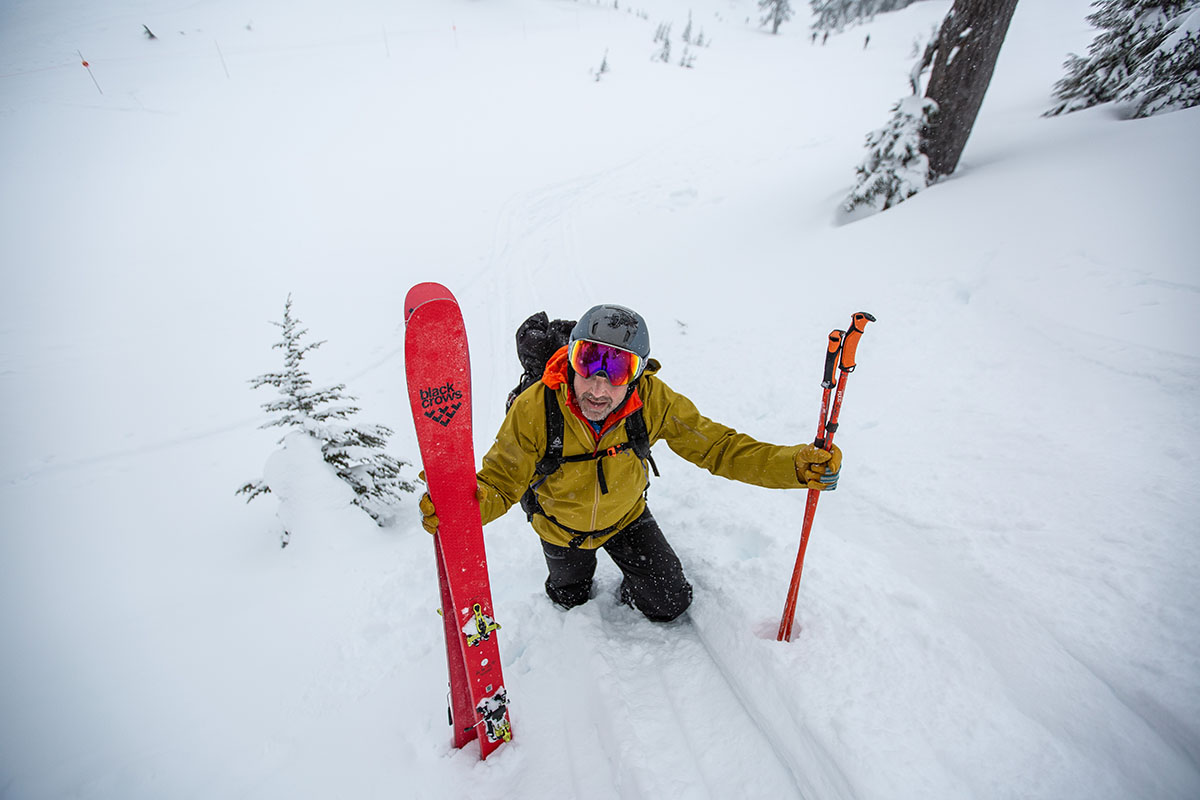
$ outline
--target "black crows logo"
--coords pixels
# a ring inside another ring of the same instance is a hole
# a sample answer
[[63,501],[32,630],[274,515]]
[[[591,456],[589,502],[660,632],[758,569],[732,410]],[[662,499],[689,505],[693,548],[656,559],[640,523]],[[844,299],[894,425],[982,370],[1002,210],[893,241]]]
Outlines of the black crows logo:
[[455,389],[452,381],[448,381],[443,385],[420,389],[420,397],[424,411],[424,415],[444,427],[448,426],[462,405],[462,391]]
[[424,415],[436,422],[444,427],[448,426],[461,406],[461,401],[452,405],[436,408],[433,410],[424,412]]

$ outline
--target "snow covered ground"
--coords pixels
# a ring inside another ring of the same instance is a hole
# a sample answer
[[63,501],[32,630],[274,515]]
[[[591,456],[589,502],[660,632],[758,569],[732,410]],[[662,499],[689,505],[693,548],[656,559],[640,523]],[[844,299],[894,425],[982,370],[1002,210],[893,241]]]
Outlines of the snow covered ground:
[[[1195,241],[1200,109],[1127,123],[1107,107],[1043,120],[1065,54],[1087,50],[1089,0],[1027,0],[1018,6],[990,91],[957,174],[895,209],[846,226],[836,221],[864,140],[905,92],[914,45],[948,10],[947,0],[920,3],[814,46],[801,18],[765,34],[753,0],[442,0],[421,2],[278,0],[7,0],[0,20],[0,798],[326,797],[1193,798],[1200,796],[1200,276]],[[487,541],[515,739],[486,762],[450,748],[433,548],[411,509],[393,529],[378,529],[319,468],[302,441],[281,451],[247,379],[280,366],[273,344],[286,295],[322,349],[306,362],[316,383],[346,382],[367,420],[395,428],[391,452],[413,460],[416,450],[403,384],[401,298],[420,280],[444,281],[460,298],[472,340],[477,454],[488,446],[517,373],[512,331],[533,310],[574,317],[596,301],[626,303],[648,317],[662,377],[711,416],[770,442],[808,441],[816,424],[822,343],[858,309],[874,312],[846,398],[839,441],[847,456],[840,490],[822,501],[808,553],[794,642],[773,641],[799,536],[804,495],[729,484],[662,452],[650,502],[698,590],[687,621],[655,626],[615,602],[618,572],[602,555],[597,599],[567,613],[547,603],[540,547],[517,511],[488,527]],[[653,62],[655,28],[671,22],[676,61],[689,12],[712,46],[694,49],[694,69]],[[245,505],[233,490],[267,471],[287,493],[291,546],[280,550],[276,498]]]

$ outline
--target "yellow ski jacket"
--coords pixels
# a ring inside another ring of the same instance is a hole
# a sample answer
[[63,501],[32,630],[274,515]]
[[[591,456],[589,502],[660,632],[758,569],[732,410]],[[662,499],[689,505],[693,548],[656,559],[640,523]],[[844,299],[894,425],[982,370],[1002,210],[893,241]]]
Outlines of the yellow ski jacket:
[[[543,392],[554,391],[564,420],[563,456],[598,453],[628,442],[624,418],[641,406],[651,444],[663,440],[674,453],[718,476],[768,488],[801,488],[795,465],[795,455],[802,445],[780,446],[764,443],[702,416],[692,402],[655,376],[661,365],[653,359],[623,406],[608,417],[599,435],[580,413],[568,386],[565,347],[549,360],[543,379],[515,399],[476,477],[487,493],[480,506],[484,525],[504,515],[536,479],[536,465],[546,453],[547,437]],[[649,476],[646,464],[630,448],[602,459],[608,492],[602,493],[594,461],[565,462],[535,490],[545,515],[536,514],[531,521],[534,530],[547,542],[567,548],[578,532],[612,531],[586,537],[578,547],[595,549],[644,513]]]

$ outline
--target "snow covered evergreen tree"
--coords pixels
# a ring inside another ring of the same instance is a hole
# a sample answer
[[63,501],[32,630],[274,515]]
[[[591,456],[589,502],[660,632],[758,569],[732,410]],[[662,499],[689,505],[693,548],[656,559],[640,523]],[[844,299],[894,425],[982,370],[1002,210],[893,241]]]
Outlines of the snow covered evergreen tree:
[[601,63],[595,74],[595,80],[597,81],[601,80],[602,76],[609,71],[607,60],[608,51],[606,50]]
[[1138,118],[1150,116],[1159,113],[1191,107],[1200,104],[1200,7],[1194,7],[1191,11],[1185,12],[1171,34],[1163,42],[1156,51],[1138,66],[1136,76],[1121,98],[1134,103],[1133,117]]
[[661,42],[662,46],[652,57],[651,60],[658,60],[668,64],[671,56],[671,45],[670,41],[671,23],[660,23],[657,28],[654,40],[656,43]]
[[794,15],[789,0],[759,0],[759,8],[763,13],[760,24],[764,25],[770,24],[772,28],[772,34],[777,34],[780,26]]
[[889,208],[917,193],[933,182],[928,157],[921,151],[922,133],[929,125],[937,109],[936,103],[929,98],[914,94],[898,102],[892,109],[892,118],[886,126],[868,134],[866,143],[868,154],[856,169],[857,183],[842,206],[849,213],[865,206],[879,212]]
[[1064,66],[1068,74],[1054,85],[1054,97],[1058,102],[1045,115],[1052,116],[1085,108],[1122,98],[1138,76],[1139,67],[1144,64],[1152,70],[1151,59],[1175,29],[1184,22],[1187,12],[1197,7],[1199,0],[1098,0],[1093,5],[1097,10],[1086,18],[1100,30],[1090,46],[1087,57],[1070,54]]
[[810,0],[814,18],[812,26],[812,30],[840,31],[850,24],[871,18],[876,14],[903,9],[918,0]]
[[[284,370],[267,373],[250,380],[253,389],[271,385],[278,390],[279,398],[261,406],[270,414],[280,415],[260,427],[298,428],[320,442],[323,458],[355,492],[354,502],[382,526],[391,522],[402,493],[414,491],[415,485],[400,476],[401,468],[409,463],[395,458],[382,451],[393,431],[381,425],[356,426],[347,421],[360,410],[350,403],[356,399],[344,393],[345,384],[314,389],[309,374],[302,366],[304,358],[325,342],[300,343],[308,331],[300,327],[300,322],[292,313],[291,295],[286,299],[283,322],[270,322],[282,329],[282,340],[271,347],[284,350]],[[260,479],[243,484],[236,494],[247,494],[247,502],[262,494],[270,492],[270,486]]]
[[842,29],[852,17],[853,13],[852,9],[857,5],[859,0],[811,0],[813,18],[812,29],[816,31],[834,31]]

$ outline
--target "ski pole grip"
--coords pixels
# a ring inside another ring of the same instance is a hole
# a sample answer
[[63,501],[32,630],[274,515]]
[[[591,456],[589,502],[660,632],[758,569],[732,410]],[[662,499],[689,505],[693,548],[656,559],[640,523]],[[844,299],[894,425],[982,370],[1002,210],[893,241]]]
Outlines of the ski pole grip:
[[834,384],[834,372],[838,362],[838,358],[842,347],[842,343],[844,332],[836,329],[829,334],[829,341],[824,369],[822,387],[825,388],[832,388]]
[[852,372],[856,366],[856,349],[867,323],[877,321],[874,316],[866,312],[857,312],[852,317],[852,325],[843,338],[840,361],[840,369],[844,372]]

